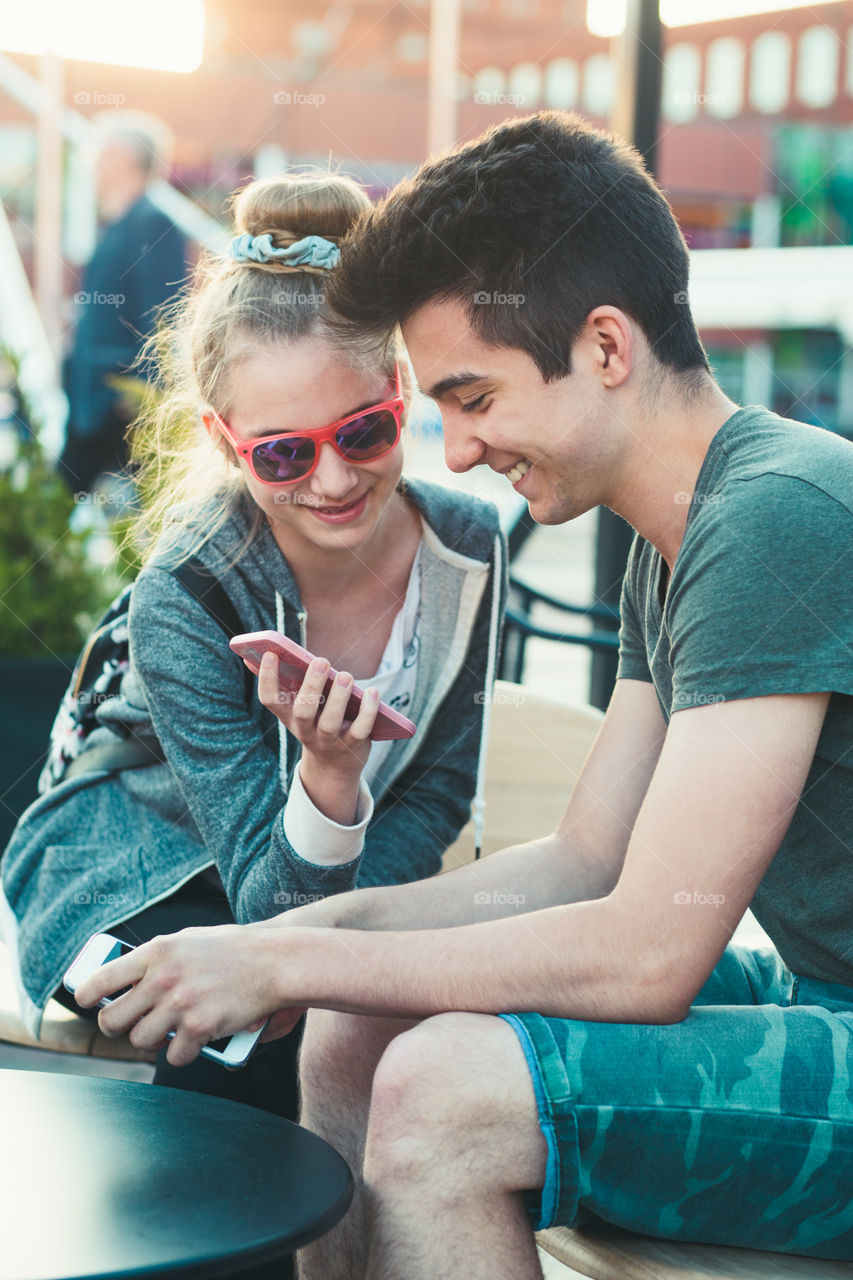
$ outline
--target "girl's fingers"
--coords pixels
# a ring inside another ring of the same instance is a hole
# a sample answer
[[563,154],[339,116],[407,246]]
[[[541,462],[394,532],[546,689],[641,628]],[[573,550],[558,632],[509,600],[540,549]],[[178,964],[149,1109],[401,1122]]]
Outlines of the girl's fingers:
[[281,711],[280,702],[279,664],[277,656],[273,653],[268,652],[263,655],[260,666],[257,672],[258,678],[258,693],[259,699],[263,705],[277,714]]
[[324,705],[317,720],[317,732],[325,736],[338,736],[346,719],[346,711],[354,686],[354,680],[351,674],[347,672],[339,672],[335,677]]
[[326,692],[330,666],[326,658],[314,658],[308,668],[297,694],[281,688],[278,657],[271,652],[263,656],[258,675],[258,692],[261,703],[272,711],[305,743],[313,732],[326,741],[342,736],[345,724],[349,741],[361,743],[367,740],[375,724],[380,702],[378,691],[370,688],[361,699],[358,713],[352,723],[347,723],[347,710],[355,685],[353,676],[347,672],[339,672]]
[[380,705],[379,691],[374,687],[369,687],[363,694],[358,715],[349,727],[348,734],[354,739],[360,742],[367,740],[375,725]]
[[298,692],[292,699],[293,720],[306,728],[314,723],[323,704],[323,695],[330,668],[328,660],[321,658],[314,658],[308,668]]

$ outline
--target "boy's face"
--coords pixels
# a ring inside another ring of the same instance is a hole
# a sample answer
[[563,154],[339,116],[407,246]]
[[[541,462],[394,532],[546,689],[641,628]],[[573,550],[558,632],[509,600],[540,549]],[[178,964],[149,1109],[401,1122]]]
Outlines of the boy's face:
[[608,421],[613,412],[600,376],[604,357],[594,341],[579,339],[572,354],[572,374],[546,384],[531,357],[518,348],[488,346],[471,328],[464,305],[455,301],[428,302],[401,327],[419,387],[436,401],[442,413],[447,465],[460,473],[482,464],[501,474],[528,502],[532,517],[541,524],[562,523],[605,501],[615,468],[617,441]]

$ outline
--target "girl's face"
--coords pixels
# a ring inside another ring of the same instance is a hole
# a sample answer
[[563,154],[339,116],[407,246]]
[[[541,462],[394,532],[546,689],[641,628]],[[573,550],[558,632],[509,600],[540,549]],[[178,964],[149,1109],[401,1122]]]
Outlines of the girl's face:
[[[254,349],[235,361],[230,375],[231,405],[227,421],[233,435],[242,441],[266,435],[316,430],[394,396],[395,387],[382,370],[354,369],[320,337],[300,342]],[[357,551],[377,532],[402,472],[403,453],[401,443],[375,461],[355,464],[347,460],[327,441],[320,445],[316,466],[306,480],[280,485],[258,482],[243,458],[238,460],[249,492],[268,519],[279,546],[287,554],[298,553],[299,546]]]

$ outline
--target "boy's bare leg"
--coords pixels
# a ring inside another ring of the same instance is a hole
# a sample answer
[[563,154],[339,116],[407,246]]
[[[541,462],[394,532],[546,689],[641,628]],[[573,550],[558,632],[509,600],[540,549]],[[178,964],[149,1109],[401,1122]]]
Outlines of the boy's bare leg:
[[419,1024],[405,1019],[385,1019],[314,1009],[308,1012],[300,1055],[301,1123],[334,1146],[348,1162],[355,1180],[354,1199],[346,1215],[330,1232],[297,1253],[299,1280],[360,1280],[365,1274],[367,1245],[361,1173],[374,1070],[391,1040]]
[[389,1045],[375,1073],[364,1163],[364,1192],[367,1209],[369,1251],[366,1275],[371,1280],[433,1280],[440,1276],[464,1276],[466,1280],[533,1280],[542,1276],[531,1225],[524,1203],[524,1190],[544,1186],[547,1149],[538,1121],[534,1088],[521,1046],[509,1024],[491,1015],[448,1012],[425,1020]]

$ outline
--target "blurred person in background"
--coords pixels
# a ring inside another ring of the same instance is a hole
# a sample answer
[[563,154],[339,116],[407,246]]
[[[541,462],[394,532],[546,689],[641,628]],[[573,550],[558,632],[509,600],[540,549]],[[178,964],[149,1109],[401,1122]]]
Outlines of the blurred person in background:
[[78,315],[71,348],[63,366],[63,385],[70,404],[65,443],[58,465],[72,492],[90,492],[101,475],[122,471],[129,457],[125,434],[134,413],[111,380],[130,371],[147,337],[153,332],[158,308],[175,296],[187,273],[186,240],[179,228],[148,198],[147,187],[167,170],[173,141],[166,124],[146,113],[122,110],[102,113],[95,118],[98,136],[95,176],[101,229],[95,250],[83,273],[80,291],[74,296]]

